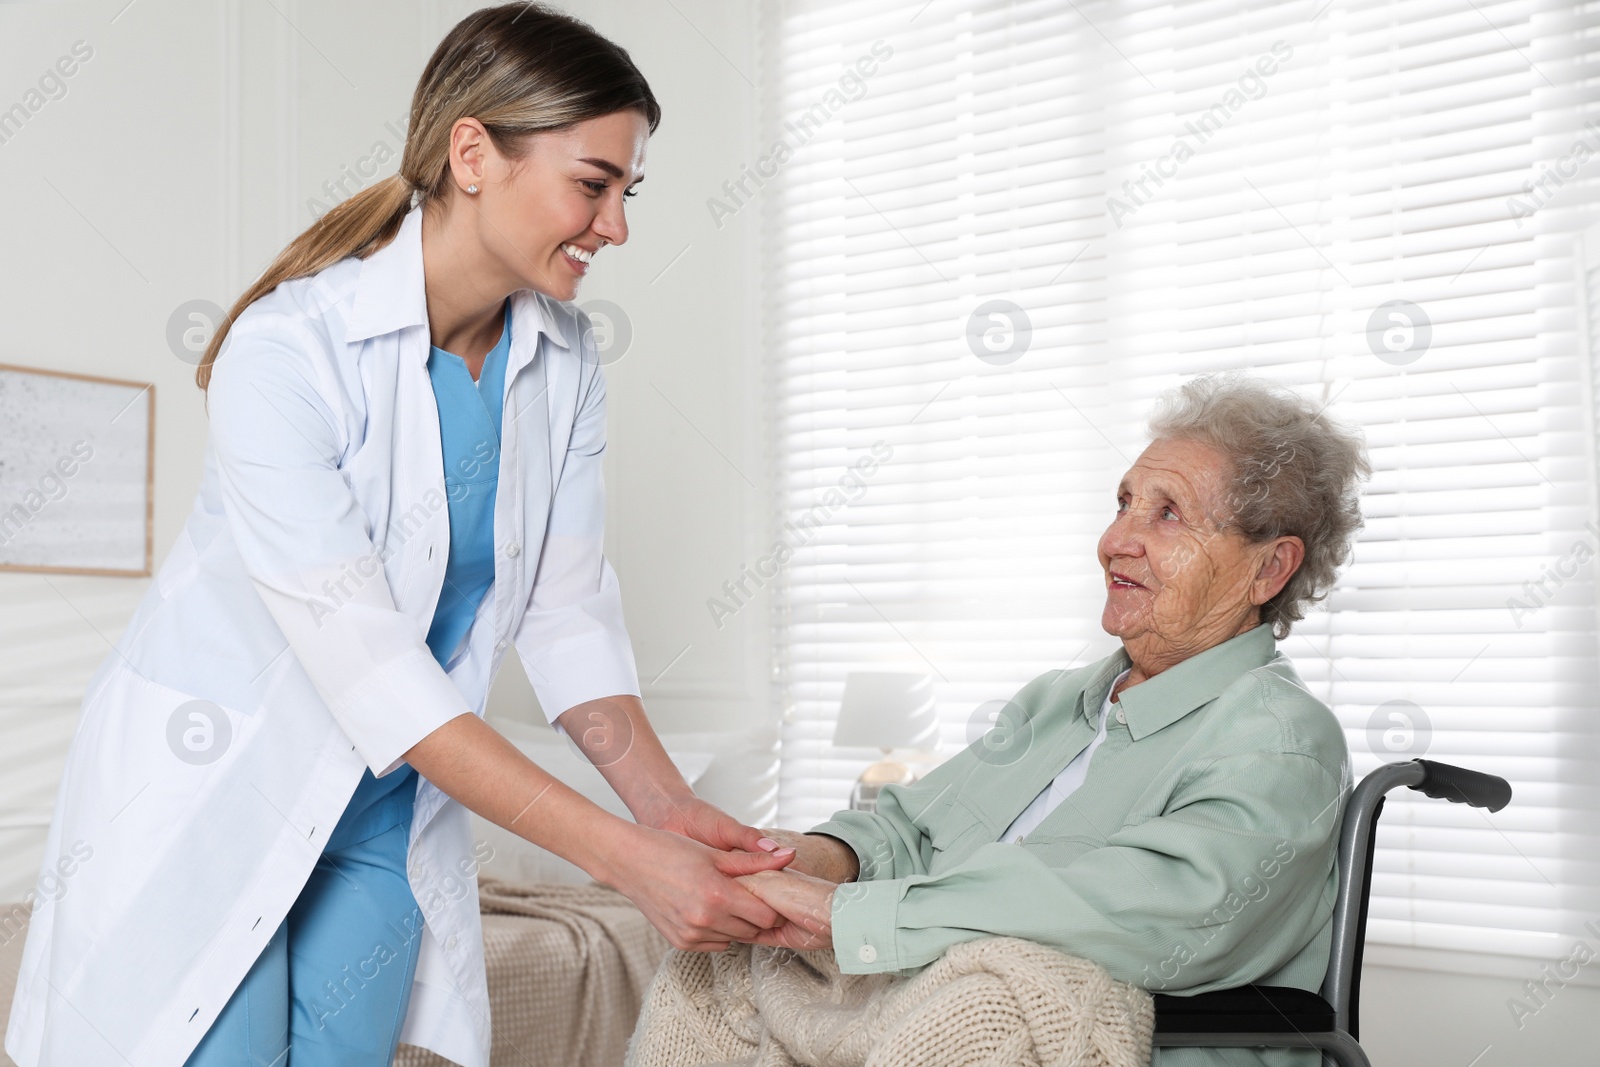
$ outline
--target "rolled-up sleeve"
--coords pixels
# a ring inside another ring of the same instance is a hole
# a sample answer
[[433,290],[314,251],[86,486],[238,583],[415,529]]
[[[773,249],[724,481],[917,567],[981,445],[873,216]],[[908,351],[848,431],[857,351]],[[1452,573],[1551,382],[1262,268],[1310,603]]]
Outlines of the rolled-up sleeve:
[[382,564],[389,554],[371,541],[368,520],[339,466],[344,444],[335,414],[315,385],[316,370],[308,354],[319,341],[285,316],[257,316],[235,323],[226,355],[215,363],[206,397],[210,434],[219,474],[223,509],[247,574],[330,712],[373,772],[381,777],[402,765],[404,753],[445,722],[473,710],[433,657],[416,622],[397,608]]
[[[605,384],[597,359],[589,358],[579,364],[586,378],[579,390],[572,430],[551,502],[547,528],[529,604],[512,638],[541,707],[550,721],[577,704],[607,696],[640,695],[633,650],[624,622],[620,589],[615,572],[603,554],[605,498],[602,464],[606,441]],[[583,329],[584,346],[592,346],[592,335]]]
[[1327,921],[1334,901],[1333,869],[1344,784],[1318,760],[1300,753],[1255,753],[1210,760],[1178,788],[1164,814],[1113,832],[1105,843],[1054,867],[1033,846],[985,842],[947,871],[841,885],[832,906],[833,941],[840,968],[847,973],[912,972],[935,960],[952,944],[985,936],[1020,937],[1101,963],[1114,977],[1155,990],[1180,989],[1192,993],[1250,982],[1290,960]]

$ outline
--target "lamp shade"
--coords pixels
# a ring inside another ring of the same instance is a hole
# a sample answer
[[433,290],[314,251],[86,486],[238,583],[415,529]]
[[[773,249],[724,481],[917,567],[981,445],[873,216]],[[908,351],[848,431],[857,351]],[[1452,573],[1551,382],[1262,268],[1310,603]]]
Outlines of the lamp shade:
[[834,745],[843,747],[910,748],[930,750],[936,746],[938,728],[931,675],[911,672],[851,672],[847,677],[833,739]]

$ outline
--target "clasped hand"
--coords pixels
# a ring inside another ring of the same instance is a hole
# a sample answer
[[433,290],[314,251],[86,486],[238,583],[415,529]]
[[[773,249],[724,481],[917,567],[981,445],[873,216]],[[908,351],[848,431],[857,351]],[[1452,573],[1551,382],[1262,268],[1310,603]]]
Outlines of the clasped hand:
[[752,944],[780,946],[798,950],[832,947],[831,910],[836,883],[791,868],[761,871],[735,879],[782,916],[782,921],[745,940]]
[[820,862],[832,842],[791,832],[772,829],[759,842],[774,843],[774,838],[793,849],[793,862],[737,876],[733,879],[776,913],[776,921],[751,934],[732,939],[745,943],[783,947],[799,950],[831,947],[831,911],[836,882],[818,875],[809,865]]
[[734,941],[801,949],[831,946],[831,905],[836,883],[798,869],[806,863],[793,847],[778,848],[778,842],[806,845],[813,839],[778,830],[763,831],[746,826],[708,802],[695,798],[672,804],[637,827],[650,839],[651,863],[618,871],[614,885],[632,900],[675,948],[694,951],[721,951]]

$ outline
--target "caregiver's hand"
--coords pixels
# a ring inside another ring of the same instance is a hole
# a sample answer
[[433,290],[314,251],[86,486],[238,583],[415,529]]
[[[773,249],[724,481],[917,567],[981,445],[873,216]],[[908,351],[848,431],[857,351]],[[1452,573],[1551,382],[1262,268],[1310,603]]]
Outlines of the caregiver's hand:
[[786,866],[795,856],[755,828],[745,825],[696,795],[671,761],[649,721],[639,697],[625,694],[599,698],[576,705],[556,718],[562,730],[605,777],[629,809],[638,824],[675,833],[723,851],[733,850],[718,868],[733,876]]
[[691,951],[722,951],[734,940],[751,940],[783,921],[777,912],[724,871],[749,866],[751,861],[767,861],[770,856],[723,852],[671,832],[623,822],[627,834],[617,839],[619,851],[605,857],[603,881],[628,897],[675,948]]
[[792,870],[759,872],[736,879],[782,915],[784,922],[773,928],[762,930],[753,937],[736,939],[753,944],[778,946],[799,950],[832,947],[831,912],[836,883]]
[[720,808],[694,795],[671,800],[662,799],[656,807],[645,811],[640,821],[655,828],[675,833],[731,854],[726,862],[719,864],[719,868],[731,876],[786,867],[797,855],[796,848],[782,845],[759,829],[743,824]]
[[[614,816],[545,771],[474,713],[464,712],[433,731],[404,754],[407,761],[433,784],[474,813],[579,866],[592,877],[625,893],[676,948],[721,951],[736,937],[749,937],[781,921],[779,914],[731,878],[793,857],[720,851],[678,834]],[[660,772],[654,780],[628,780],[618,774],[637,814],[650,796],[692,797],[683,779]]]

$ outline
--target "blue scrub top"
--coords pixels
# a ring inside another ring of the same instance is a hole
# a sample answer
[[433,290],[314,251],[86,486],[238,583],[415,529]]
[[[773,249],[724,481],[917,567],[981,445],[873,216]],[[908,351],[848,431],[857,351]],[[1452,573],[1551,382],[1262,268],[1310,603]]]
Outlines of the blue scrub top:
[[[505,371],[511,342],[511,308],[506,300],[501,339],[488,354],[475,384],[463,358],[431,345],[428,369],[438,407],[450,530],[450,543],[444,583],[426,641],[442,668],[447,665],[467,633],[494,579],[493,518],[498,476]],[[367,768],[324,850],[339,848],[365,840],[412,818],[417,772],[407,764],[380,780]]]

